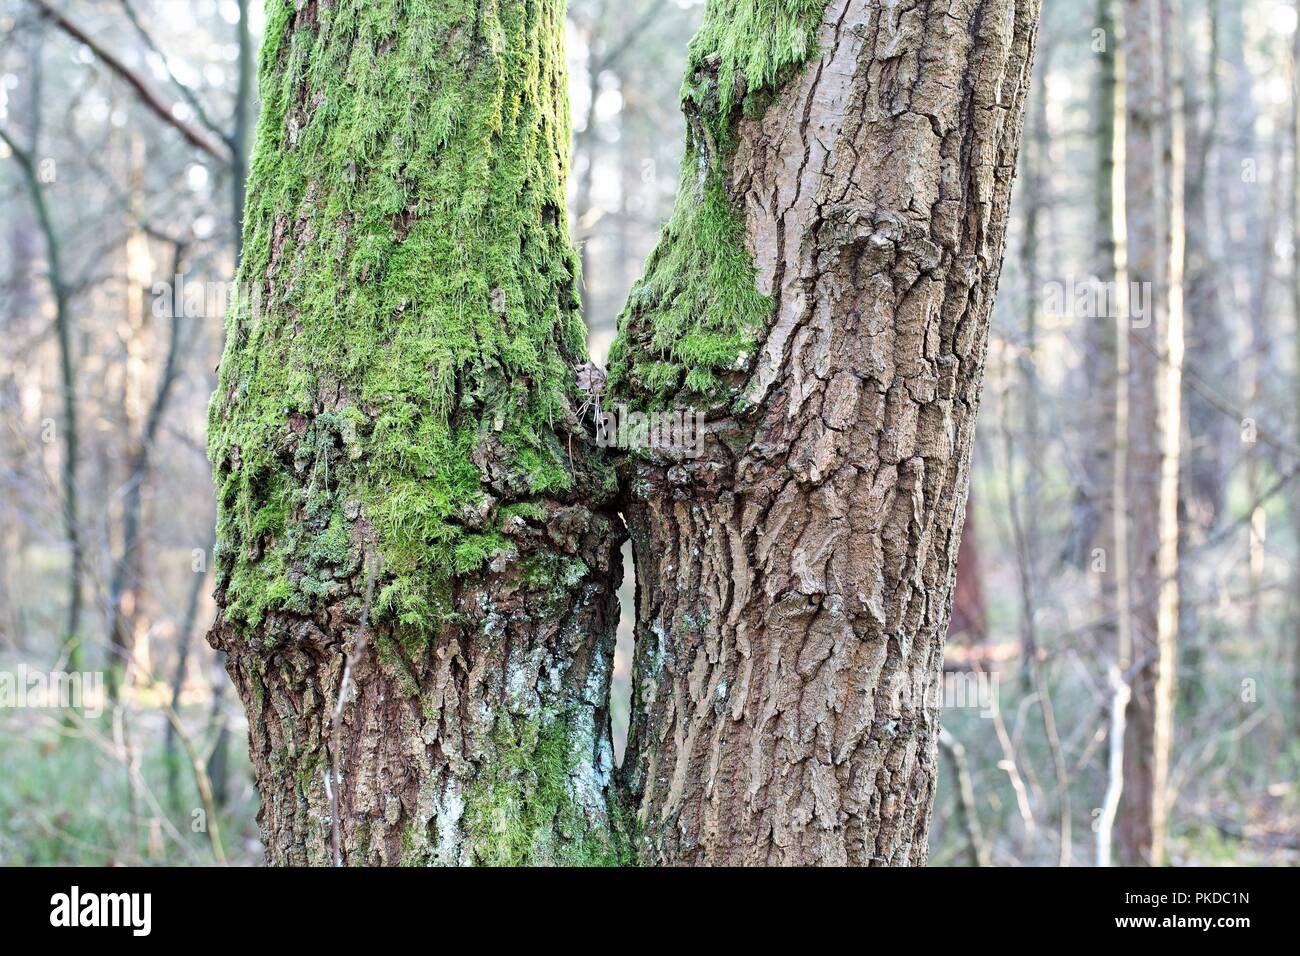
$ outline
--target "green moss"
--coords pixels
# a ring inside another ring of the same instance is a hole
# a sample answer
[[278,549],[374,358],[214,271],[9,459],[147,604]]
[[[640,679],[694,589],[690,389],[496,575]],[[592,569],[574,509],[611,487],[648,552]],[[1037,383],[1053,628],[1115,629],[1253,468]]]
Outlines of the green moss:
[[676,206],[619,321],[619,335],[611,349],[609,379],[611,394],[645,408],[664,408],[685,403],[707,407],[730,405],[735,399],[774,307],[771,299],[757,292],[754,266],[745,245],[744,217],[727,192],[726,177],[741,112],[759,116],[794,70],[814,52],[816,30],[827,0],[713,0],[707,7],[703,26],[692,41],[682,99],[690,130]]
[[817,30],[828,0],[714,0],[706,7],[704,23],[690,44],[687,75],[682,96],[707,112],[707,123],[719,143],[730,144],[735,112],[738,106],[757,113],[788,78],[792,70],[806,61],[815,51]]
[[577,288],[578,261],[568,235],[564,191],[570,130],[563,69],[561,0],[487,6],[468,0],[374,0],[368,3],[310,4],[296,14],[292,0],[270,0],[261,64],[262,111],[250,176],[240,297],[230,312],[219,386],[210,410],[209,445],[219,491],[219,572],[228,619],[253,630],[275,609],[309,613],[342,592],[341,581],[357,570],[361,539],[375,542],[386,572],[375,601],[375,614],[427,635],[447,619],[452,580],[481,568],[504,543],[498,526],[467,525],[463,509],[485,491],[475,460],[491,457],[501,477],[492,493],[503,500],[567,491],[575,482],[574,468],[600,471],[589,459],[573,460],[554,423],[572,420],[576,400],[572,368],[586,357]]
[[544,552],[526,557],[522,563],[521,580],[530,593],[529,605],[531,611],[543,619],[549,618],[562,611],[574,589],[589,572],[588,566],[580,558],[549,552]]
[[520,502],[501,508],[502,519],[516,517],[537,522],[545,522],[547,515],[546,510],[535,502]]
[[[590,745],[575,730],[575,721],[566,715],[547,720],[500,716],[493,732],[494,757],[479,774],[466,800],[463,822],[467,845],[477,864],[497,866],[549,865],[590,866],[631,865],[633,844],[628,831],[618,825],[623,816],[612,807],[584,808],[575,796],[575,769],[583,763],[582,747]],[[603,819],[589,819],[590,810]]]
[[725,191],[720,171],[708,170],[701,186],[696,170],[703,161],[694,149],[688,151],[675,209],[632,292],[620,323],[620,334],[611,349],[609,375],[614,394],[636,396],[645,407],[666,407],[671,398],[698,397],[710,403],[726,399],[728,385],[739,384],[748,355],[772,311],[772,299],[759,294],[755,286],[755,271],[744,243],[744,223]]

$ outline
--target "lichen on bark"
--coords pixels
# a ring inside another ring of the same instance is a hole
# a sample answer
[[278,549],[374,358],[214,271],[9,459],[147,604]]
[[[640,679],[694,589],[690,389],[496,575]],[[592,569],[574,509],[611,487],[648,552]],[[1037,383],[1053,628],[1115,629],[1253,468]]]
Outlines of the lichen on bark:
[[[635,861],[630,832],[625,827],[608,786],[613,769],[613,754],[585,780],[574,780],[574,768],[582,763],[581,747],[595,728],[584,727],[581,713],[572,711],[535,718],[500,717],[494,735],[498,756],[488,772],[480,776],[466,798],[467,855],[474,863],[497,866],[544,865],[589,866],[627,865]],[[613,823],[593,825],[593,819],[609,821]]]

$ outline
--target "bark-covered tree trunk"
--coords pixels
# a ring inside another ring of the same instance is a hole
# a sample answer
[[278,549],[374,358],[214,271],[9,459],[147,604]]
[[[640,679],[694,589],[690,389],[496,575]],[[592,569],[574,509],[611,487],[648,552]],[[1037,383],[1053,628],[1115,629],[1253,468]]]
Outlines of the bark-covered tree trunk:
[[[563,204],[568,142],[560,0],[271,1],[262,60],[263,113],[250,182],[242,278],[255,295],[233,313],[209,430],[219,490],[218,622],[212,631],[248,710],[263,826],[271,862],[627,862],[922,863],[934,785],[938,685],[992,295],[997,281],[1039,0],[960,0],[945,12],[886,8],[863,0],[711,0],[683,92],[691,130],[678,205],[623,318],[600,416],[691,407],[708,414],[701,456],[670,443],[607,457],[584,422],[573,369],[584,361],[576,273]],[[616,786],[607,715],[622,506],[632,529],[639,570],[635,699],[629,754]]]
[[68,669],[75,671],[84,664],[81,623],[84,596],[83,581],[85,546],[80,525],[77,475],[80,452],[77,404],[77,357],[75,353],[76,318],[73,311],[72,291],[64,275],[62,244],[54,223],[45,189],[39,174],[35,140],[28,147],[16,141],[0,127],[0,138],[20,168],[23,184],[34,209],[36,221],[45,244],[46,276],[54,302],[54,328],[58,349],[60,376],[60,400],[59,437],[63,451],[60,466],[60,501],[64,531],[69,553],[66,622],[60,641],[61,649],[66,652]]
[[[247,294],[232,316],[210,423],[210,449],[219,489],[218,621],[211,634],[246,705],[268,857],[273,863],[580,862],[616,857],[618,847],[609,823],[612,756],[607,707],[622,532],[612,505],[613,477],[578,426],[574,365],[585,358],[577,288],[577,258],[569,242],[564,201],[569,129],[562,46],[563,0],[523,3],[486,0],[271,0],[261,61],[262,116],[250,180],[241,279]],[[353,667],[336,730],[333,715],[347,663]]]
[[[1291,236],[1291,263],[1290,302],[1296,337],[1293,348],[1297,363],[1294,367],[1300,371],[1300,0],[1294,2],[1298,24],[1293,36],[1291,55],[1292,106],[1291,123],[1291,179],[1289,201]],[[1293,702],[1293,727],[1300,731],[1300,613],[1296,613],[1293,634]],[[1292,501],[1291,516],[1296,535],[1300,540],[1300,502]],[[1293,594],[1300,597],[1300,562],[1296,562],[1293,578]],[[1296,427],[1300,429],[1300,401],[1298,399],[1294,419]],[[1300,397],[1300,389],[1294,386],[1296,395]]]
[[1114,824],[1124,784],[1125,705],[1129,692],[1126,675],[1132,660],[1131,599],[1128,538],[1129,382],[1130,302],[1127,207],[1127,97],[1128,75],[1125,21],[1120,0],[1100,0],[1097,20],[1108,45],[1101,67],[1100,108],[1106,112],[1100,126],[1101,138],[1099,198],[1109,215],[1105,248],[1112,255],[1109,269],[1103,273],[1113,284],[1113,335],[1103,339],[1113,350],[1113,380],[1106,407],[1111,419],[1110,454],[1105,463],[1111,481],[1108,505],[1109,559],[1098,568],[1104,572],[1102,591],[1104,606],[1112,613],[1116,669],[1111,673],[1112,697],[1106,788],[1096,828],[1096,865],[1110,866]]
[[[29,420],[22,403],[21,382],[28,373],[20,343],[27,341],[39,310],[38,266],[42,236],[34,208],[20,204],[8,213],[9,222],[5,230],[9,263],[5,279],[7,291],[5,307],[0,316],[0,335],[5,343],[0,360],[0,415],[14,432],[29,428]],[[0,641],[21,649],[25,642],[25,627],[11,576],[11,561],[22,562],[27,548],[25,522],[19,519],[25,503],[9,482],[0,482]],[[20,134],[26,147],[33,150],[38,147],[42,118],[42,91],[45,72],[43,22],[36,20],[17,46],[22,71],[29,81],[8,95],[8,114],[26,119]],[[1,467],[16,475],[26,473],[31,455],[29,444],[7,433]]]
[[[1208,4],[1205,13],[1211,45],[1198,94],[1203,103],[1204,120],[1188,132],[1188,169],[1186,189],[1187,289],[1187,372],[1193,381],[1227,384],[1224,393],[1235,395],[1236,363],[1223,353],[1222,343],[1228,339],[1224,302],[1225,279],[1222,268],[1224,239],[1211,224],[1211,157],[1227,146],[1221,107],[1219,5]],[[1190,442],[1186,456],[1186,480],[1183,492],[1188,529],[1195,540],[1211,533],[1223,519],[1229,461],[1240,439],[1238,426],[1196,388],[1186,390],[1186,413]],[[1180,42],[1185,42],[1191,28],[1189,23],[1180,34]],[[1194,625],[1185,629],[1190,636],[1196,633]]]
[[[1095,210],[1093,238],[1095,274],[1100,285],[1113,291],[1113,311],[1102,311],[1085,325],[1084,379],[1089,400],[1084,403],[1085,431],[1091,438],[1083,463],[1084,488],[1077,496],[1076,525],[1066,554],[1096,577],[1102,611],[1097,631],[1103,645],[1116,647],[1118,658],[1127,640],[1120,635],[1127,622],[1127,599],[1120,601],[1125,554],[1116,547],[1117,534],[1124,533],[1127,516],[1122,512],[1127,428],[1119,419],[1126,413],[1127,378],[1119,374],[1122,363],[1127,363],[1127,249],[1123,208],[1123,143],[1124,113],[1122,28],[1115,0],[1097,0],[1094,20],[1099,37],[1093,44],[1098,62],[1095,105],[1096,175],[1094,182]],[[1117,344],[1126,342],[1122,353]]]
[[973,488],[967,498],[963,532],[959,546],[955,571],[951,614],[948,635],[949,639],[955,639],[976,652],[983,651],[989,634],[987,605],[984,588],[984,576],[976,528],[976,517],[980,512],[976,505]]
[[1171,743],[1178,602],[1178,480],[1181,427],[1181,376],[1183,357],[1183,154],[1179,68],[1169,69],[1171,13],[1163,8],[1164,0],[1127,0],[1125,16],[1131,81],[1128,88],[1128,217],[1131,278],[1143,291],[1150,307],[1133,321],[1131,336],[1130,490],[1133,574],[1132,651],[1133,682],[1124,759],[1124,791],[1119,820],[1119,847],[1122,861],[1130,865],[1163,863],[1168,775]]
[[1119,858],[1127,866],[1147,862],[1162,808],[1156,801],[1154,753],[1155,701],[1156,593],[1159,587],[1155,563],[1158,533],[1160,448],[1157,380],[1160,374],[1159,339],[1164,320],[1161,212],[1160,35],[1157,0],[1124,0],[1125,58],[1129,81],[1127,89],[1127,212],[1130,279],[1139,295],[1131,304],[1128,439],[1130,463],[1126,507],[1131,510],[1130,537],[1117,543],[1128,552],[1132,565],[1131,619],[1132,631],[1131,653],[1121,667],[1135,669],[1124,750],[1123,791],[1117,827]]
[[629,459],[625,474],[638,589],[633,716],[624,774],[639,813],[642,861],[667,863],[922,864],[935,780],[936,702],[991,304],[997,279],[1037,20],[1037,2],[967,0],[937,11],[833,0],[776,4],[774,22],[745,4],[714,4],[694,45],[685,91],[690,136],[677,209],[632,296],[611,360],[611,390],[644,409],[695,408],[707,413],[706,441],[699,457],[655,450]]

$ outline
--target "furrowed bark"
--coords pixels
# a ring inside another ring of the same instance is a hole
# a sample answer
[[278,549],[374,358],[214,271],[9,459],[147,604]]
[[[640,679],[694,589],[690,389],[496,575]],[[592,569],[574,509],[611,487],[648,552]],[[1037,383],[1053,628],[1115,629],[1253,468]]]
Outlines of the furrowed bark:
[[273,1],[262,58],[263,115],[251,177],[241,278],[248,296],[233,310],[209,434],[219,487],[218,621],[212,632],[249,712],[252,754],[271,862],[609,862],[627,859],[622,807],[636,809],[641,862],[923,863],[935,774],[939,680],[991,301],[996,284],[1038,12],[1036,0],[964,0],[945,11],[884,9],[865,0],[716,0],[694,45],[684,98],[691,132],[678,207],[625,315],[611,364],[611,400],[649,411],[688,404],[708,418],[702,456],[662,447],[622,458],[623,501],[637,548],[638,604],[634,725],[619,793],[614,793],[607,704],[620,538],[613,476],[579,419],[573,367],[584,359],[562,192],[567,159],[560,3]]
[[[642,411],[695,408],[707,415],[702,455],[663,441],[630,453],[622,466],[638,574],[633,716],[623,783],[638,814],[642,862],[696,864],[923,864],[936,774],[937,698],[991,305],[996,286],[1038,17],[1035,0],[960,0],[942,10],[845,0],[767,5],[715,2],[695,43],[683,98],[690,129],[679,206],[630,301],[611,358],[611,399]],[[738,245],[753,271],[753,289],[729,286]]]
[[[217,621],[211,632],[249,714],[250,748],[270,863],[610,863],[621,851],[611,819],[608,696],[622,531],[612,507],[613,477],[578,424],[574,365],[585,360],[574,254],[563,209],[569,123],[565,94],[562,0],[500,3],[483,0],[271,0],[261,61],[263,110],[249,184],[239,303],[233,311],[210,423],[210,449],[218,481]],[[333,718],[346,665],[352,668],[336,731]]]

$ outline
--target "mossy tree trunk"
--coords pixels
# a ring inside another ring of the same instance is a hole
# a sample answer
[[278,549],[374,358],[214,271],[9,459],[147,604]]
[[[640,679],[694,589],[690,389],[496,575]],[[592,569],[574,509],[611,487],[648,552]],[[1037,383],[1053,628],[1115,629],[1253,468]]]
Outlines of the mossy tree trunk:
[[903,865],[924,863],[935,779],[942,661],[991,307],[998,276],[1038,15],[1037,0],[960,0],[945,11],[850,0],[712,4],[693,47],[685,100],[691,131],[678,207],[629,304],[611,362],[611,391],[645,407],[693,407],[707,411],[707,441],[700,457],[642,454],[626,463],[627,508],[637,568],[635,689],[626,783],[639,810],[642,860],[667,863]]
[[[210,448],[219,488],[218,622],[211,633],[246,706],[268,858],[275,863],[563,862],[613,858],[618,846],[609,824],[612,757],[607,707],[622,533],[612,505],[613,477],[578,426],[574,365],[585,360],[575,258],[563,203],[569,129],[562,47],[563,1],[270,0],[261,62],[262,118],[250,177],[241,286],[210,415]],[[352,668],[336,729],[334,711],[348,661]]]
[[[922,862],[934,784],[938,686],[990,308],[997,277],[1037,17],[1038,0],[963,0],[945,15],[851,0],[710,0],[683,93],[690,131],[678,205],[622,319],[605,401],[647,411],[696,408],[708,417],[701,456],[663,448],[605,455],[583,420],[574,369],[585,360],[563,198],[569,133],[561,48],[562,0],[271,0],[261,72],[264,110],[251,174],[242,279],[254,295],[233,313],[210,425],[219,490],[219,621],[213,632],[247,708],[269,858],[274,862]],[[623,509],[632,531],[639,571],[633,738],[616,782],[609,740],[608,699]]]

